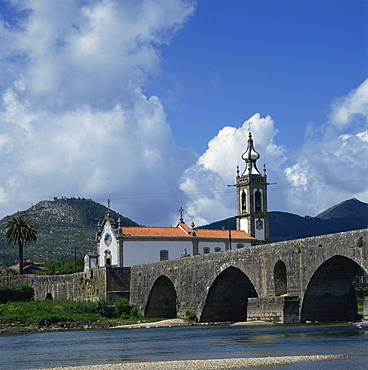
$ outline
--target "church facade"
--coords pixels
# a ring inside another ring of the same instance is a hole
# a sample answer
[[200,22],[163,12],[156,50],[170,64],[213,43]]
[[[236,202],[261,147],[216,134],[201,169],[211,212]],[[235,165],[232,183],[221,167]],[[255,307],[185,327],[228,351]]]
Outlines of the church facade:
[[176,227],[122,227],[119,220],[115,221],[111,216],[109,207],[104,219],[98,227],[96,252],[85,256],[85,269],[108,266],[126,267],[134,265],[201,254],[212,253],[251,246],[269,241],[269,217],[267,211],[267,186],[266,171],[262,174],[258,171],[256,163],[260,156],[254,149],[252,136],[249,132],[248,146],[242,157],[246,164],[246,168],[241,175],[238,167],[236,176],[237,202],[236,230],[197,229],[193,223],[190,227],[183,220],[183,211],[180,207],[180,219]]

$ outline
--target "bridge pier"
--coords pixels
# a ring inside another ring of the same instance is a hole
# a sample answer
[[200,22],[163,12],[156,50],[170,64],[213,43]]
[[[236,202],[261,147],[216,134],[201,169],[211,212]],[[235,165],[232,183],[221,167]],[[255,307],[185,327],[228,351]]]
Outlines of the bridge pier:
[[250,298],[248,299],[247,312],[247,321],[253,321],[257,320],[283,324],[291,324],[300,322],[299,315],[300,301],[297,296],[277,296],[279,297]]
[[368,320],[368,296],[366,296],[364,300],[364,304],[363,317],[365,320]]

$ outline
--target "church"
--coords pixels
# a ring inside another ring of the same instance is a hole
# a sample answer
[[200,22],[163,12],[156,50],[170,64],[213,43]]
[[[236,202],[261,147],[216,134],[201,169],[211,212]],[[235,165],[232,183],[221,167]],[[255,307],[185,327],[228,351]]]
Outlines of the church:
[[267,179],[265,167],[262,175],[257,168],[257,161],[261,155],[255,151],[251,133],[249,133],[248,146],[242,157],[245,162],[245,168],[241,175],[238,166],[236,175],[237,203],[236,230],[220,230],[196,228],[193,223],[189,227],[183,220],[183,210],[180,206],[180,218],[176,227],[122,227],[119,220],[115,221],[110,215],[110,204],[102,223],[98,225],[97,237],[97,249],[95,253],[90,253],[85,256],[85,269],[109,266],[122,267],[183,257],[194,255],[219,252],[269,242],[269,216],[267,210]]

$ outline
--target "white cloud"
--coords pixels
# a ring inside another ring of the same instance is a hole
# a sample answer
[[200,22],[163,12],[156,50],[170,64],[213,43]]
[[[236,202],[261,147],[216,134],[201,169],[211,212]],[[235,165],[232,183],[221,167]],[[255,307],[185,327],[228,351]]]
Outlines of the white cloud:
[[332,109],[329,122],[322,127],[320,136],[306,142],[298,152],[296,158],[296,164],[286,169],[285,173],[291,185],[290,195],[287,199],[288,209],[293,209],[295,213],[315,215],[327,208],[341,201],[355,197],[364,202],[368,202],[368,151],[367,142],[368,132],[367,128],[368,118],[368,80],[365,80],[361,85],[346,96],[336,100],[332,104]]
[[333,102],[329,121],[324,125],[314,128],[306,123],[307,140],[303,146],[294,153],[290,153],[283,147],[274,142],[278,131],[271,117],[262,118],[257,114],[250,118],[239,128],[225,127],[209,142],[207,151],[200,157],[195,165],[186,170],[183,176],[181,188],[187,194],[186,211],[186,218],[189,222],[193,220],[196,224],[204,224],[229,217],[234,216],[236,212],[236,203],[235,190],[227,190],[227,184],[233,184],[235,180],[235,165],[239,165],[242,172],[244,165],[239,158],[245,150],[248,136],[248,121],[252,122],[251,127],[256,150],[262,155],[257,164],[260,171],[263,163],[267,164],[268,181],[277,182],[277,185],[269,187],[269,210],[276,210],[290,212],[302,215],[315,215],[338,202],[355,197],[368,203],[368,132],[367,128],[368,116],[368,79],[348,95]]
[[[249,122],[251,122],[251,127],[255,148],[262,155],[257,164],[259,171],[263,171],[263,163],[267,163],[267,177],[272,180],[280,178],[281,166],[285,160],[285,148],[275,143],[274,139],[278,131],[275,127],[275,123],[270,116],[261,119],[260,113],[256,113],[239,128],[225,127],[209,142],[207,151],[199,158],[196,164],[185,171],[182,180],[181,188],[187,195],[186,210],[185,217],[187,222],[194,222],[199,225],[234,216],[236,212],[236,192],[234,188],[228,188],[227,185],[234,184],[236,175],[236,167],[239,166],[241,173],[245,167],[245,163],[241,158],[247,147]],[[276,200],[271,202],[276,206],[278,201]]]
[[367,125],[368,119],[368,79],[366,79],[359,87],[346,96],[335,100],[332,104],[332,111],[330,119],[330,124],[339,130],[347,128],[350,128],[355,125],[359,126],[362,123]]
[[7,77],[1,78],[0,131],[0,148],[1,158],[0,201],[4,214],[29,207],[30,203],[60,195],[90,197],[101,202],[111,197],[113,208],[141,223],[160,224],[168,222],[167,216],[172,208],[172,198],[152,198],[147,202],[147,196],[178,193],[178,182],[183,169],[195,160],[194,154],[189,150],[178,148],[173,141],[164,110],[158,97],[146,97],[141,90],[147,81],[160,71],[160,46],[167,43],[185,23],[194,11],[192,0],[165,0],[124,2],[111,0],[92,1],[28,1],[11,3],[18,11],[18,23],[3,17],[0,29],[0,41],[3,52],[0,66],[2,71],[9,71]]

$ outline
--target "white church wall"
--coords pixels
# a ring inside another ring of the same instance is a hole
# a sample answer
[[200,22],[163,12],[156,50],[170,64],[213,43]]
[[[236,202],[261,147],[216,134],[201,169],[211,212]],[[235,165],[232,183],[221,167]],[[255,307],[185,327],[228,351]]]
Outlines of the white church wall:
[[201,254],[205,254],[204,250],[205,248],[209,248],[209,253],[211,253],[215,252],[215,248],[220,248],[220,251],[225,251],[225,242],[199,242],[198,245],[198,252]]
[[[118,260],[118,248],[117,241],[115,237],[110,224],[106,223],[103,230],[97,252],[99,255],[99,265],[100,267],[105,266],[105,251],[109,249],[111,256],[111,265],[113,266],[117,266],[119,261]],[[111,235],[111,241],[109,245],[106,245],[105,240],[107,234]]]
[[188,254],[193,255],[193,249],[191,241],[176,241],[124,241],[123,248],[123,256],[124,266],[128,267],[132,265],[141,264],[160,261],[160,250],[168,250],[168,259],[173,259],[178,258],[185,253],[186,248]]
[[[216,252],[216,248],[220,248],[220,251],[225,251],[226,249],[225,241],[223,242],[199,242],[198,245],[198,250],[200,254],[205,254],[204,250],[205,248],[209,248],[209,253],[213,253]],[[234,242],[232,241],[231,245],[231,249],[237,249],[240,247],[237,245],[242,245],[242,247],[250,247],[251,243],[238,242]]]
[[250,247],[251,245],[251,243],[237,242],[235,243],[231,243],[232,247],[232,249],[239,249],[245,247],[243,248],[247,247]]

